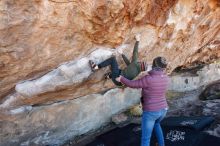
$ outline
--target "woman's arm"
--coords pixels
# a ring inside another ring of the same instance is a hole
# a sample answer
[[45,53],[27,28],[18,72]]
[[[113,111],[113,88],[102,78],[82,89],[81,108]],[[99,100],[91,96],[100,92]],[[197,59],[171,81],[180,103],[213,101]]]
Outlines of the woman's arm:
[[145,77],[143,77],[137,80],[129,80],[122,76],[119,77],[115,79],[118,81],[119,81],[127,86],[131,88],[142,88],[147,87],[147,81]]

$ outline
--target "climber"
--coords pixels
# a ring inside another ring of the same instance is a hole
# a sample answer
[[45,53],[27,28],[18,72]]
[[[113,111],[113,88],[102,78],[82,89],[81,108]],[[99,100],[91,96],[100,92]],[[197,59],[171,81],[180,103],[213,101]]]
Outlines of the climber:
[[146,71],[147,69],[147,64],[144,62],[138,62],[138,47],[140,39],[140,34],[136,34],[138,35],[135,35],[136,42],[133,51],[133,53],[131,63],[125,55],[120,52],[125,63],[126,63],[127,67],[123,69],[124,70],[119,69],[118,64],[116,60],[115,56],[112,57],[104,61],[97,65],[91,60],[89,60],[89,63],[93,71],[95,71],[99,69],[110,65],[111,67],[111,72],[104,75],[106,79],[111,78],[114,84],[118,86],[123,86],[123,84],[115,80],[115,79],[121,75],[131,80],[135,78],[141,71]]

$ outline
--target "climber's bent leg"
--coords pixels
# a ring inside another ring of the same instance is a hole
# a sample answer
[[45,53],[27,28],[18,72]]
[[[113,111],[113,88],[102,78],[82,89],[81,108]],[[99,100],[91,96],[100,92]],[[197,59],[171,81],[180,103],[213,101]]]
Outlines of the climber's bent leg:
[[120,72],[120,70],[118,66],[118,64],[115,57],[112,57],[102,62],[98,65],[98,68],[102,68],[110,65],[111,66],[112,78],[114,76],[118,76]]

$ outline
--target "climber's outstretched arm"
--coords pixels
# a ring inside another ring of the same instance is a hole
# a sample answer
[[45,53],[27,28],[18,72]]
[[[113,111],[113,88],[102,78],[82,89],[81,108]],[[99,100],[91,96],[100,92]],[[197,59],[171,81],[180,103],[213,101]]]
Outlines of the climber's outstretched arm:
[[134,46],[132,58],[132,62],[137,62],[138,60],[138,48],[141,35],[140,33],[138,34],[136,34],[135,37],[136,41]]
[[137,62],[138,60],[138,49],[139,41],[136,41],[135,44],[133,51],[132,60],[132,62]]
[[131,63],[130,62],[128,58],[123,54],[122,53],[122,57],[127,66]]

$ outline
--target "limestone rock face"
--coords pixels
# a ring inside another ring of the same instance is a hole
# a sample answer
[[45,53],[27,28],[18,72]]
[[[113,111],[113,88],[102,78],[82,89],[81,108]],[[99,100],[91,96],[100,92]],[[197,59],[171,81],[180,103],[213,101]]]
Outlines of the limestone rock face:
[[[61,65],[68,61],[72,60],[76,62],[81,59],[90,55],[92,51],[96,50],[100,47],[105,50],[111,48],[113,54],[121,46],[126,46],[123,51],[127,56],[131,56],[134,43],[134,33],[141,33],[140,51],[139,55],[141,60],[146,60],[150,63],[154,57],[160,55],[166,57],[170,64],[169,72],[179,66],[185,66],[199,62],[204,62],[208,63],[213,61],[220,57],[219,44],[220,46],[220,9],[218,0],[193,1],[189,0],[169,0],[165,1],[141,0],[134,0],[130,1],[126,0],[85,0],[79,1],[57,0],[1,0],[0,5],[0,98],[2,103],[12,95],[16,94],[21,99],[26,99],[27,95],[19,93],[19,86],[16,86],[15,92],[15,85],[21,83],[26,80],[33,80],[41,77],[55,68],[59,68],[58,74],[62,73],[65,67]],[[74,68],[70,71],[75,72],[76,76],[80,80],[77,84],[73,81],[67,81],[68,87],[50,88],[46,94],[39,91],[40,95],[31,94],[31,97],[38,96],[46,96],[38,103],[43,103],[57,99],[55,96],[59,96],[60,100],[79,97],[108,89],[114,86],[111,82],[106,82],[102,81],[103,71],[95,74],[93,78],[88,78],[91,74],[91,70],[86,67],[79,71]],[[23,104],[29,104],[33,103],[38,99],[32,98]],[[34,89],[35,85],[29,85],[29,87]],[[95,59],[100,60],[101,54]],[[80,77],[82,72],[85,72],[84,76]],[[84,66],[86,66],[86,60],[84,60]],[[45,95],[50,91],[51,95]]]
[[[134,35],[140,32],[141,36],[139,47],[139,60],[146,60],[150,65],[153,58],[160,55],[166,57],[169,63],[168,72],[172,72],[175,68],[192,66],[197,63],[210,63],[220,59],[220,0],[199,0],[195,1],[189,0],[0,0],[0,130],[0,145],[53,145],[60,144],[65,140],[76,135],[83,134],[87,131],[109,122],[111,116],[139,101],[139,91],[133,94],[133,90],[123,89],[121,93],[116,88],[117,95],[105,91],[116,87],[110,80],[103,80],[104,73],[110,72],[108,68],[93,73],[90,68],[88,62],[91,59],[98,63],[114,55],[118,58],[120,68],[125,66],[118,52],[122,50],[126,56],[131,57],[134,44]],[[209,83],[202,77],[195,78],[187,77],[189,82],[181,84],[185,91],[189,87],[196,87],[202,83]],[[186,78],[178,78],[173,79],[183,83]],[[213,80],[212,73],[208,79]],[[214,75],[219,75],[219,69]]]
[[123,111],[134,104],[138,104],[140,96],[140,91],[138,90],[124,89],[126,90],[118,89],[113,89],[103,94],[94,94],[82,97],[77,99],[66,101],[61,102],[43,106],[39,106],[31,108],[27,106],[25,106],[15,109],[9,111],[8,116],[3,118],[0,113],[0,146],[34,146],[32,145],[44,146],[49,145],[58,146],[62,144],[66,141],[76,136],[84,134],[90,130],[94,130],[104,125],[108,124],[111,120],[111,116]]
[[200,97],[201,100],[205,100],[216,99],[220,99],[220,80],[217,81],[207,86],[201,94]]

